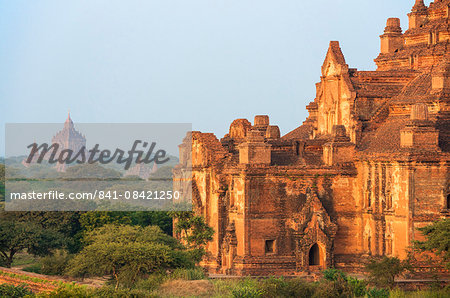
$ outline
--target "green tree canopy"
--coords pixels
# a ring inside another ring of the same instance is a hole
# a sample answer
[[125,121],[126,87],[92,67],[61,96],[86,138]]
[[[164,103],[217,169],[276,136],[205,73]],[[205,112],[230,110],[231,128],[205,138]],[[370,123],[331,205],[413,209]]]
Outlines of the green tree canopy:
[[[61,234],[59,236],[64,247],[68,249],[72,253],[77,252],[80,248],[80,232],[81,228],[79,220],[81,212],[39,212],[35,211],[31,212],[10,212],[0,211],[0,222],[10,222],[30,224],[38,227],[41,229],[55,231]],[[4,208],[1,205],[0,208]]]
[[66,172],[62,175],[63,177],[74,178],[119,178],[123,175],[121,173],[113,169],[103,167],[97,164],[82,164],[80,165],[75,165],[67,168]]
[[69,263],[68,274],[75,276],[101,276],[107,274],[112,275],[116,282],[116,288],[120,284],[127,286],[133,284],[136,280],[156,271],[182,267],[190,267],[194,266],[191,256],[177,240],[162,232],[160,228],[155,226],[141,227],[142,226],[114,225],[108,224],[87,233],[85,237],[86,245]]
[[50,253],[52,249],[60,247],[63,245],[62,235],[54,230],[50,229],[42,229],[42,227],[34,223],[17,222],[7,221],[0,221],[0,257],[6,267],[11,267],[15,254],[25,249],[30,253],[35,255],[44,256]]
[[196,263],[199,263],[205,254],[205,250],[204,248],[207,243],[212,240],[214,233],[214,229],[208,226],[205,221],[203,217],[198,215],[191,211],[177,211],[175,212],[170,212],[170,214],[174,220],[174,234],[178,236],[187,246],[189,250],[190,249]]
[[159,226],[167,235],[172,235],[172,218],[167,212],[163,211],[138,211],[136,212],[132,212],[131,219],[133,225],[147,226],[152,225]]
[[205,219],[201,216],[196,215],[191,211],[178,211],[176,212],[170,212],[170,213],[174,219],[175,224],[174,227],[174,233],[180,236],[181,239],[186,242],[187,246],[191,248],[200,247],[206,245],[210,241],[211,241],[214,234],[214,230],[206,224]]
[[366,266],[366,270],[369,275],[369,282],[378,287],[384,287],[382,288],[391,287],[394,285],[395,279],[398,276],[407,268],[407,264],[401,261],[395,257],[389,257],[385,256],[381,258],[372,258]]
[[81,226],[84,231],[88,232],[100,227],[104,226],[108,224],[114,224],[118,225],[123,224],[131,224],[130,212],[108,211],[94,211],[90,212],[83,213],[80,217],[80,222]]
[[415,247],[423,251],[427,251],[432,252],[438,256],[443,258],[446,267],[450,270],[450,217],[442,220],[434,222],[433,224],[418,229],[427,239],[423,241],[415,241]]
[[90,231],[108,224],[112,224],[119,225],[123,224],[130,225],[138,225],[143,227],[152,225],[159,226],[166,234],[171,235],[172,233],[172,219],[166,212],[158,211],[91,211],[83,213],[80,217],[80,222],[81,226],[84,231]]

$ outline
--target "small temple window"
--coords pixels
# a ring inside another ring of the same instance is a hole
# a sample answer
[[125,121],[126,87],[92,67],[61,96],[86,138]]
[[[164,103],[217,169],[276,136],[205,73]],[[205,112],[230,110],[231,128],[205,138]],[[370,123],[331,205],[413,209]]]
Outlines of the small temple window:
[[265,240],[265,253],[274,253],[274,248],[275,240]]

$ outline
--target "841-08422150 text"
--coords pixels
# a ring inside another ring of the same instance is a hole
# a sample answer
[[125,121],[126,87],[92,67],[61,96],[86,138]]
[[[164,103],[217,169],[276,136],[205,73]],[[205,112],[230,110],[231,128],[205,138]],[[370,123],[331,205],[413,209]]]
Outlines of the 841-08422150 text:
[[96,190],[92,192],[74,192],[66,193],[54,190],[46,192],[18,192],[10,194],[10,199],[13,200],[81,200],[117,200],[121,199],[132,200],[179,200],[181,196],[180,191],[141,191],[133,190],[121,191],[110,190],[108,191],[100,191]]
[[127,200],[131,199],[136,200],[140,199],[145,200],[170,200],[174,199],[176,200],[180,199],[180,191],[126,191],[122,192],[114,191],[101,191],[98,193],[99,199],[127,199]]

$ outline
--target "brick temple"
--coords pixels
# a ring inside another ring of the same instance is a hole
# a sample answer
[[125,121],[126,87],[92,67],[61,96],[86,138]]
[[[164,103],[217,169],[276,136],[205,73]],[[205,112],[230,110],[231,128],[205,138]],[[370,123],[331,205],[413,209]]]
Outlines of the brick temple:
[[[81,150],[86,147],[86,138],[81,133],[76,130],[73,122],[70,116],[69,112],[63,128],[63,129],[55,134],[51,140],[51,144],[59,144],[59,149],[55,152],[57,157],[62,151],[67,149],[71,150],[76,153],[77,153]],[[59,161],[56,165],[56,170],[59,172],[65,172],[68,166],[66,163],[60,163]],[[51,156],[48,154],[47,159]]]
[[[52,137],[51,141],[51,145],[58,144],[59,148],[56,151],[55,156],[59,156],[63,150],[71,150],[76,153],[80,151],[81,149],[86,147],[86,139],[84,135],[83,135],[75,129],[74,124],[70,116],[70,111],[64,124],[63,129],[59,131]],[[27,168],[37,163],[40,155],[40,153],[34,155],[31,162],[27,162],[27,157],[22,161],[22,165]],[[57,162],[55,167],[56,171],[61,172],[65,172],[68,166],[66,163]],[[49,152],[44,156],[44,160],[47,161],[49,160],[51,156],[53,151],[49,149]]]
[[[321,80],[316,85],[316,97],[307,107],[310,116],[297,128],[282,137],[278,127],[270,123],[268,116],[255,116],[253,124],[246,119],[238,119],[232,122],[228,134],[221,139],[210,133],[192,132],[192,141],[180,146],[182,156],[186,146],[192,146],[193,203],[195,212],[204,216],[207,222],[216,232],[213,240],[207,246],[207,255],[202,263],[210,272],[237,275],[297,274],[320,270],[331,266],[349,271],[361,269],[364,262],[372,256],[395,256],[405,260],[408,248],[413,241],[421,238],[417,228],[449,216],[450,200],[449,164],[450,158],[450,0],[436,0],[427,7],[422,0],[417,0],[409,14],[409,29],[403,33],[398,18],[390,18],[381,37],[381,52],[375,60],[377,71],[361,71],[348,67],[338,41],[331,42],[323,64]],[[182,175],[179,166],[175,171],[175,177]],[[180,164],[188,164],[189,160],[182,157]]]

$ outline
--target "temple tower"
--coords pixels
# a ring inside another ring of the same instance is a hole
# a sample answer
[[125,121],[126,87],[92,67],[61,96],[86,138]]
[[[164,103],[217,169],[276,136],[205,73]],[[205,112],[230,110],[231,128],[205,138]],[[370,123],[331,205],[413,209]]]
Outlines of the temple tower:
[[[62,150],[68,150],[66,149],[72,150],[75,154],[81,150],[86,147],[86,140],[84,136],[75,129],[74,124],[70,116],[70,113],[69,113],[64,125],[63,129],[56,134],[52,139],[52,144],[59,144],[59,149],[57,155],[57,157]],[[56,167],[58,172],[65,172],[67,165],[58,163]]]
[[393,53],[397,51],[402,48],[404,44],[404,40],[401,27],[400,26],[400,18],[390,18],[387,20],[387,24],[385,28],[384,34],[380,36],[381,42],[381,53],[385,54],[386,53]]

